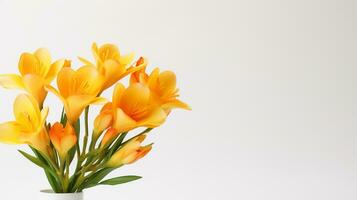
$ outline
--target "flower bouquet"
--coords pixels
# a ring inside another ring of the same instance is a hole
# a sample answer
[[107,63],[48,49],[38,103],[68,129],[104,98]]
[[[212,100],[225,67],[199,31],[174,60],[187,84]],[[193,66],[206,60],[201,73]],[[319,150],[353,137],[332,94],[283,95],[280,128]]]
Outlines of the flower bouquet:
[[[78,57],[84,65],[77,69],[73,69],[69,60],[61,59],[53,62],[47,49],[41,48],[32,53],[23,53],[20,58],[18,66],[20,74],[6,74],[0,75],[0,86],[10,89],[20,89],[26,92],[17,96],[14,102],[14,120],[0,124],[0,141],[9,144],[27,144],[32,151],[32,154],[19,150],[22,155],[44,170],[45,174],[52,189],[51,193],[81,193],[85,189],[99,185],[116,185],[139,179],[139,176],[124,176],[106,179],[109,173],[125,165],[133,163],[146,155],[152,148],[152,144],[141,145],[145,139],[146,135],[154,128],[160,126],[174,108],[190,109],[188,105],[177,99],[178,93],[175,74],[170,71],[161,71],[156,67],[150,74],[146,74],[147,59],[141,57],[133,63],[134,54],[122,55],[114,44],[105,44],[99,47],[94,43],[92,47],[94,62]],[[57,122],[50,123],[46,119],[49,114],[57,114],[49,112],[45,100],[49,91],[60,99],[63,105],[62,114],[58,113],[59,118]],[[93,123],[93,130],[89,130],[89,112],[91,104],[103,104]],[[114,85],[111,101],[101,96],[102,92]],[[128,132],[142,127],[146,128],[133,137],[127,138]],[[127,87],[117,82],[129,75],[129,83]],[[50,82],[57,78],[57,88],[53,87]]]

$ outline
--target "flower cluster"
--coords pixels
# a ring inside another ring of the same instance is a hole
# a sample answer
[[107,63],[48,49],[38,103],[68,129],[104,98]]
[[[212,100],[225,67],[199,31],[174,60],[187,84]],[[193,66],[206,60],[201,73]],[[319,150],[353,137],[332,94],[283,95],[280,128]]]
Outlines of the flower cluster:
[[[21,154],[37,165],[43,168],[53,190],[58,193],[71,192],[80,192],[84,189],[101,184],[107,184],[111,185],[123,183],[138,179],[138,176],[124,176],[102,181],[110,172],[124,165],[130,164],[145,156],[152,149],[152,144],[141,146],[148,132],[164,123],[172,109],[178,108],[191,110],[187,104],[179,100],[175,74],[170,71],[161,71],[157,67],[150,73],[146,72],[148,62],[146,58],[141,57],[134,62],[134,54],[121,55],[118,47],[112,44],[105,44],[99,47],[94,43],[92,47],[94,62],[78,57],[84,65],[77,69],[73,69],[69,60],[61,59],[53,61],[48,50],[41,48],[32,53],[23,53],[20,58],[18,66],[20,74],[6,74],[0,75],[0,86],[4,88],[24,90],[24,92],[16,97],[14,104],[14,120],[0,124],[0,141],[4,143],[29,145],[34,154],[34,156],[19,150]],[[45,106],[45,100],[48,93],[52,93],[59,98],[63,105],[63,111],[59,121],[50,124],[46,119],[49,113],[49,108]],[[90,135],[88,118],[89,108],[92,103],[102,105],[101,111],[95,118],[92,131]],[[111,101],[101,96],[102,92],[112,86],[114,87]],[[126,139],[128,132],[141,127],[147,128],[133,137]],[[128,87],[118,82],[126,76],[130,76]],[[84,133],[81,133],[80,124],[81,115],[84,119]],[[55,78],[57,82],[57,87],[50,85]],[[70,174],[70,167],[73,162],[74,171]]]

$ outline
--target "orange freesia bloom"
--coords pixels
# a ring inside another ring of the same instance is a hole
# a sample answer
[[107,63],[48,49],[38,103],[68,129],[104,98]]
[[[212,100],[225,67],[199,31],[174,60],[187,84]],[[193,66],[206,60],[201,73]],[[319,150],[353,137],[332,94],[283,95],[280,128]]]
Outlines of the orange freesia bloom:
[[149,153],[152,148],[152,144],[144,146],[140,146],[146,136],[145,135],[141,135],[131,140],[120,149],[116,152],[114,154],[109,160],[107,164],[108,167],[118,167],[122,165],[129,164],[133,163],[143,157],[148,153]]
[[85,108],[86,107],[91,104],[98,104],[106,102],[106,98],[97,97],[97,95],[100,91],[103,84],[103,78],[96,69],[90,66],[84,66],[75,71],[69,67],[62,68],[58,75],[57,80],[57,84],[59,91],[49,85],[46,86],[46,88],[57,96],[62,100],[66,114],[67,118],[71,124],[75,123]]
[[[176,76],[174,72],[168,71],[164,71],[160,73],[159,68],[154,69],[152,73],[149,75],[145,73],[145,68],[141,70],[131,74],[130,81],[131,84],[140,83],[147,84],[150,89],[152,93],[152,96],[155,102],[159,105],[169,114],[172,109],[179,108],[188,110],[192,110],[187,104],[178,99],[177,100],[179,90],[176,85]],[[145,62],[140,60],[137,62]]]
[[162,124],[165,120],[167,116],[163,109],[155,104],[152,103],[151,98],[151,94],[149,89],[146,85],[139,83],[133,84],[126,88],[119,82],[115,87],[113,92],[112,103],[108,103],[102,108],[102,113],[106,113],[111,112],[113,116],[112,128],[116,129],[119,133],[128,131],[135,128],[140,127],[144,127],[153,128],[158,126]]
[[16,144],[28,144],[40,151],[48,155],[47,148],[49,143],[49,139],[47,135],[46,129],[44,127],[45,120],[47,116],[48,112],[48,108],[44,108],[41,112],[37,102],[32,96],[25,94],[21,94],[15,99],[14,106],[14,111],[15,121],[11,121],[0,124],[0,141],[5,143]]
[[41,107],[46,96],[47,92],[44,88],[44,84],[50,84],[51,82],[56,76],[58,72],[65,64],[65,60],[59,60],[53,63],[48,49],[41,48],[37,50],[32,54],[30,53],[23,53],[20,58],[18,66],[21,75],[12,74],[8,74],[0,75],[0,86],[10,89],[14,88],[17,89],[21,89],[25,90],[33,96],[37,101]]
[[69,124],[71,123],[67,123],[65,127],[60,123],[56,122],[51,128],[49,132],[49,136],[52,143],[59,154],[60,157],[62,161],[65,160],[68,151],[75,145],[77,141],[77,137],[76,137],[74,128]]
[[141,69],[144,66],[130,66],[131,61],[132,62],[134,55],[132,54],[125,55],[121,55],[119,50],[117,46],[112,44],[105,44],[99,47],[99,49],[96,43],[92,44],[92,52],[96,62],[96,65],[85,59],[81,58],[78,58],[87,65],[95,66],[105,78],[104,85],[103,83],[102,91],[108,88],[124,77],[131,73]]

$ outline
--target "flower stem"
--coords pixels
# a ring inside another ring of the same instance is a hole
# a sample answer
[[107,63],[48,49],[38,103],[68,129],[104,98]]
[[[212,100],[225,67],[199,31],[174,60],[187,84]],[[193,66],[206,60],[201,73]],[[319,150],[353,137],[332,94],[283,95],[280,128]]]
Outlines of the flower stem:
[[83,145],[82,154],[86,154],[87,145],[88,141],[88,131],[89,133],[88,128],[89,130],[88,125],[88,119],[89,107],[88,105],[85,109],[85,132],[84,141]]

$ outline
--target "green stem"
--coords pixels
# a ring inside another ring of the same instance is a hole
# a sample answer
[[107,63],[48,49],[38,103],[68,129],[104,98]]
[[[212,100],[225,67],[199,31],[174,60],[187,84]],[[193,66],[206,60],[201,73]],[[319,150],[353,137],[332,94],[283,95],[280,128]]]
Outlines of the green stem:
[[69,168],[70,164],[68,156],[66,158],[65,167],[66,165],[66,170],[64,178],[63,188],[64,192],[68,193],[66,192],[68,192],[69,180]]
[[82,154],[85,154],[86,152],[88,140],[88,131],[89,133],[88,128],[89,130],[88,125],[88,119],[89,107],[88,105],[85,109],[85,132],[84,141],[83,145]]

